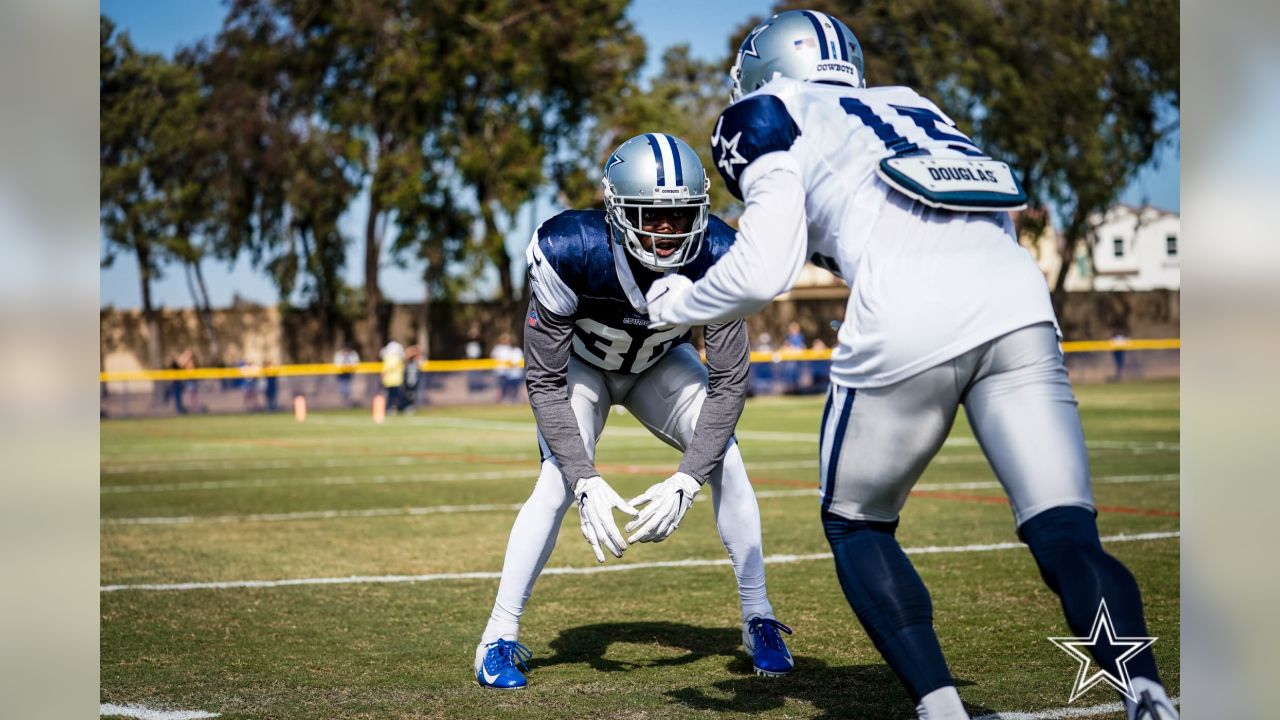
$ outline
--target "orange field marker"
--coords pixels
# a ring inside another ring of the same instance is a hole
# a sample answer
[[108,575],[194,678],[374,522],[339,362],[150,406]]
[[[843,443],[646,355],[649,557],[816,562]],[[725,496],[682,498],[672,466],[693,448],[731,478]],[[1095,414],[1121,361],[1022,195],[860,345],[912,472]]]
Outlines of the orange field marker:
[[372,409],[372,416],[375,423],[380,424],[384,422],[386,415],[386,399],[384,395],[374,395]]
[[305,422],[307,415],[307,405],[305,396],[301,395],[297,395],[294,399],[294,407],[295,417],[298,422]]

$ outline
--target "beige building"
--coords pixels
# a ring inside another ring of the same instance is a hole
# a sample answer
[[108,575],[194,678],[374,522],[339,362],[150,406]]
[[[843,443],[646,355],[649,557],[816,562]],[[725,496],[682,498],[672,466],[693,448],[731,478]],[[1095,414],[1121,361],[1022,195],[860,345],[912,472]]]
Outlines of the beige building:
[[[1094,218],[1091,238],[1077,248],[1064,282],[1067,292],[1096,290],[1109,291],[1178,290],[1180,286],[1180,219],[1177,214],[1150,207],[1135,207],[1121,204]],[[1050,223],[1046,223],[1043,232],[1037,237],[1025,234],[1019,239],[1036,260],[1052,289],[1062,264],[1063,239]]]

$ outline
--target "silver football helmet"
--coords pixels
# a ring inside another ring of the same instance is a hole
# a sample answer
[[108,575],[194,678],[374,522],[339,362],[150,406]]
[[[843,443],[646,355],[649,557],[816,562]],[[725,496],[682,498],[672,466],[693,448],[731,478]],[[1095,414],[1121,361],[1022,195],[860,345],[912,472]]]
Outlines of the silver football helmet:
[[858,87],[865,87],[863,53],[860,44],[850,29],[840,20],[821,12],[804,10],[793,10],[780,13],[763,22],[749,33],[741,45],[730,73],[732,84],[731,97],[734,102],[779,76],[802,80],[832,82]]
[[687,143],[668,134],[648,133],[626,140],[611,154],[604,169],[604,200],[612,240],[620,244],[645,267],[660,272],[683,266],[698,256],[709,222],[709,182],[699,156]]

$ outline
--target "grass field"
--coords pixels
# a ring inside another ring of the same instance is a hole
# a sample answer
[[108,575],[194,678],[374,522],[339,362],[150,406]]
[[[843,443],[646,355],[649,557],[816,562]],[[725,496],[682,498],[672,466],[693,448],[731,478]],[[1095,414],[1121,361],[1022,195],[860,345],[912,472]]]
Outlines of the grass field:
[[[528,690],[505,693],[482,690],[472,678],[472,653],[491,607],[510,526],[538,471],[531,413],[526,406],[430,409],[376,426],[363,414],[314,414],[304,425],[285,415],[104,421],[101,432],[101,702],[217,712],[225,718],[462,718],[665,717],[914,718],[912,704],[853,618],[835,578],[829,552],[818,522],[816,440],[821,398],[751,400],[739,428],[740,443],[759,496],[767,556],[782,556],[767,567],[770,596],[781,620],[796,630],[789,642],[798,667],[788,679],[755,678],[742,647],[733,572],[726,564],[638,568],[625,572],[543,575],[526,614],[521,639],[535,653]],[[968,546],[1016,542],[1008,506],[962,419],[905,510],[899,537],[905,547],[951,549],[912,557],[932,592],[940,638],[971,714],[1030,712],[1066,706],[1077,664],[1045,638],[1068,634],[1055,598],[1042,584],[1026,549],[963,549]],[[1078,386],[1104,535],[1168,532],[1179,529],[1179,391],[1176,382]],[[1108,542],[1108,549],[1131,567],[1143,588],[1155,651],[1171,695],[1179,693],[1179,540],[1175,538]],[[625,498],[670,474],[678,458],[626,416],[614,414],[599,448],[600,470]],[[680,560],[724,560],[708,502],[697,503],[677,534],[664,543],[637,545],[604,568]],[[597,567],[570,511],[548,569]],[[1115,702],[1116,694],[1101,685],[1071,704],[1072,708]],[[253,588],[241,580],[347,579],[343,581]]]

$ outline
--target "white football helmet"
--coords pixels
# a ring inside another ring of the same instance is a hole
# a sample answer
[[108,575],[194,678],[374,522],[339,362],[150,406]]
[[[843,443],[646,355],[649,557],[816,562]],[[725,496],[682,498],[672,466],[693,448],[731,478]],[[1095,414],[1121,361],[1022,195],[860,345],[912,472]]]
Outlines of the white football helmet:
[[[698,155],[687,143],[668,134],[648,133],[626,140],[611,155],[605,166],[603,180],[605,205],[612,240],[620,244],[645,267],[660,272],[683,266],[698,256],[709,222],[709,180]],[[683,222],[685,212],[690,221],[687,230],[678,232],[657,232],[643,229],[651,221],[656,210]],[[642,238],[651,239],[650,248],[645,248]]]
[[804,10],[793,10],[780,13],[763,22],[749,33],[741,45],[730,73],[732,85],[731,96],[733,103],[779,76],[809,81],[833,82],[858,87],[865,87],[863,54],[860,44],[850,29],[840,20],[821,12]]

